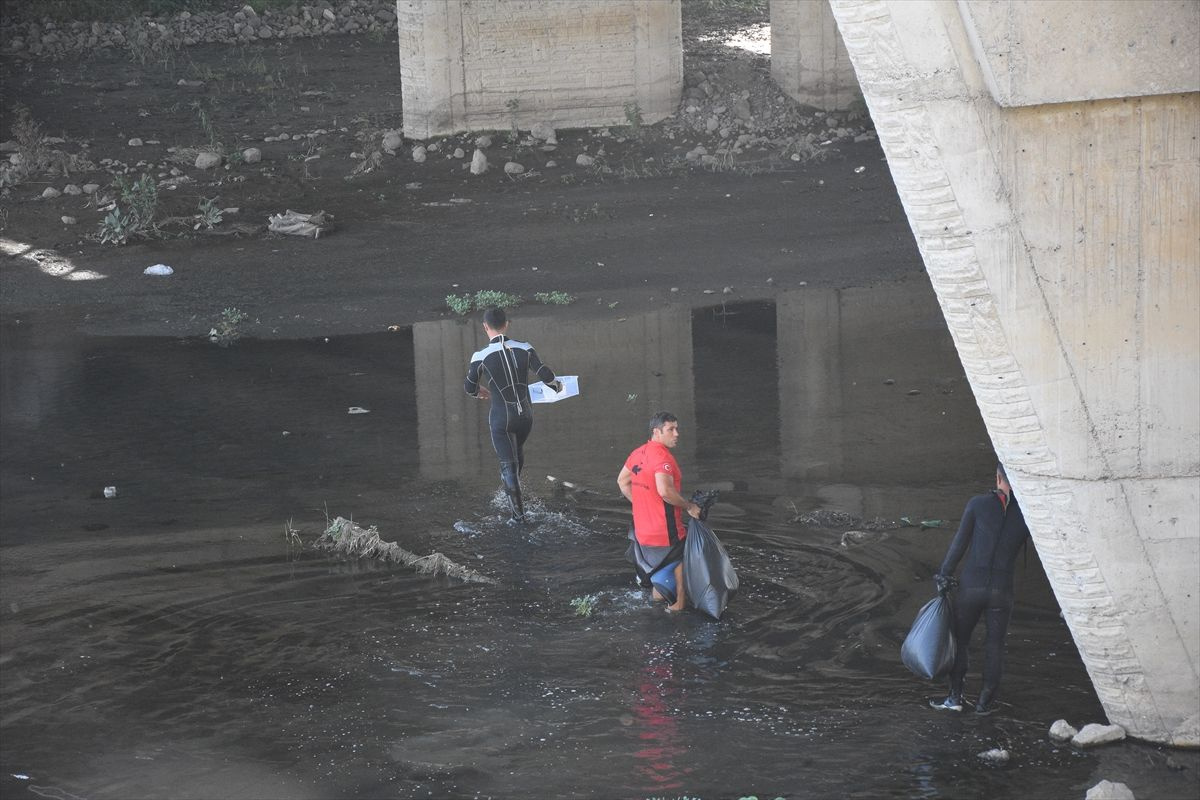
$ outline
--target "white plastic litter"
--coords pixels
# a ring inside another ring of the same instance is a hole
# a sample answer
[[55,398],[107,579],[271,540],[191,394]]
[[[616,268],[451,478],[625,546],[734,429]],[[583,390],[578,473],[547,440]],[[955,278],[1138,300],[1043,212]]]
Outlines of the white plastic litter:
[[163,276],[168,276],[172,275],[174,271],[170,266],[163,264],[156,264],[148,267],[144,270],[144,275]]
[[348,408],[348,414],[354,415],[357,414],[366,414],[371,412],[367,409],[357,406],[353,406]]
[[306,214],[289,209],[283,214],[274,214],[269,217],[269,231],[314,238],[318,238],[323,234],[331,232],[334,228],[332,221],[333,217],[323,211],[319,211],[313,214]]

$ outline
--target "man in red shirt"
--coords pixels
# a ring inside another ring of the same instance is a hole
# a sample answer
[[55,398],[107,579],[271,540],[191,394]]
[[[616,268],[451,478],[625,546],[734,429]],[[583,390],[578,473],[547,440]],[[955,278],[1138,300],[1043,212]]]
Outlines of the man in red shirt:
[[[687,530],[683,522],[681,509],[697,520],[701,514],[700,506],[684,498],[680,493],[682,478],[678,464],[670,451],[677,445],[679,437],[677,416],[664,411],[654,415],[649,422],[650,439],[631,453],[619,474],[617,482],[622,493],[632,504],[635,537],[644,550],[650,548],[661,549],[663,558],[667,556],[671,549],[686,538]],[[669,611],[681,611],[685,604],[682,560],[674,568],[676,591],[675,602],[667,607]],[[656,588],[653,594],[655,600],[667,600]]]

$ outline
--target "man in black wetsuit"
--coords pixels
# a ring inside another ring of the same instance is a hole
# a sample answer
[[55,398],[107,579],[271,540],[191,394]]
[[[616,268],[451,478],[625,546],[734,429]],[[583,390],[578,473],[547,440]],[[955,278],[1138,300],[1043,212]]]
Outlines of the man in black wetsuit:
[[533,421],[528,385],[530,370],[540,380],[561,392],[561,387],[552,370],[542,363],[531,344],[507,338],[508,321],[503,308],[494,307],[485,310],[483,328],[490,344],[472,355],[465,384],[467,394],[490,400],[489,424],[493,446],[499,459],[502,480],[511,505],[514,519],[521,520],[524,514],[519,478],[523,465],[523,445],[531,430]]
[[945,595],[958,583],[952,575],[965,555],[966,559],[954,605],[954,631],[957,645],[956,656],[949,678],[949,695],[942,701],[931,701],[930,705],[939,710],[961,711],[963,707],[963,685],[968,666],[968,647],[973,630],[981,617],[985,618],[986,632],[982,688],[974,710],[980,715],[995,712],[999,684],[1003,668],[1005,638],[1014,603],[1014,567],[1018,552],[1029,536],[1023,514],[1012,492],[1003,465],[997,464],[996,489],[987,494],[975,496],[967,504],[958,530],[934,580],[939,593]]

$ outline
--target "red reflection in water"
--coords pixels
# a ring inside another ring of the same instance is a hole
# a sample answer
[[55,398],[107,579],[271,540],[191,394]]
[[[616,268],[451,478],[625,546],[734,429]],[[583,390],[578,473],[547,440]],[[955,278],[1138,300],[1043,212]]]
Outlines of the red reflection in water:
[[643,744],[634,754],[637,774],[648,780],[653,790],[675,790],[683,787],[683,778],[691,772],[691,768],[678,766],[675,761],[687,752],[678,729],[677,720],[670,707],[678,691],[674,684],[670,653],[659,653],[651,649],[638,686],[638,700],[634,708],[635,723],[638,727],[637,737]]

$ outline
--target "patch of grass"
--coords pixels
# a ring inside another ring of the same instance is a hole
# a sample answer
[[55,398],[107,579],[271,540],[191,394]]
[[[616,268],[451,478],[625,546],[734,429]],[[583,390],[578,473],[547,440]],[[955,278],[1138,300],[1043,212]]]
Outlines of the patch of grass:
[[628,128],[630,135],[639,140],[641,140],[644,134],[643,125],[644,121],[641,109],[637,102],[626,102],[624,105],[624,112]]
[[537,302],[549,305],[567,305],[573,302],[576,298],[568,293],[555,290],[557,291],[535,293],[534,298]]
[[585,595],[574,598],[569,602],[577,616],[590,617],[593,613],[599,599],[598,595],[593,594],[591,595]]
[[508,309],[518,306],[524,301],[520,296],[496,290],[479,290],[474,295],[468,294],[456,295],[452,294],[446,296],[446,304],[455,314],[464,315],[475,309],[481,309],[494,306]]
[[223,211],[216,203],[216,198],[211,199],[202,197],[199,202],[198,207],[197,220],[193,229],[198,230],[203,226],[206,230],[210,230],[223,221]]
[[0,185],[15,185],[46,168],[49,158],[49,153],[43,142],[44,136],[40,124],[34,120],[29,109],[22,104],[15,104],[12,110],[11,133],[17,145],[18,163],[3,171],[4,180],[0,181]]
[[598,203],[594,203],[590,206],[575,206],[568,204],[559,206],[557,202],[552,202],[550,209],[552,213],[576,223],[591,219],[597,219],[603,217],[611,218],[611,214],[603,211]]
[[138,180],[131,182],[124,176],[117,176],[113,185],[119,191],[116,206],[101,222],[96,236],[102,243],[123,244],[134,238],[148,238],[158,234],[158,188],[155,180],[146,173]]
[[228,346],[237,340],[241,335],[240,325],[248,319],[248,315],[236,307],[226,307],[222,311],[209,333],[209,340],[222,346]]
[[514,145],[518,143],[520,138],[520,134],[518,126],[518,115],[520,107],[520,100],[517,98],[512,98],[505,102],[505,106],[509,113],[510,119],[510,125],[509,140],[510,144]]

